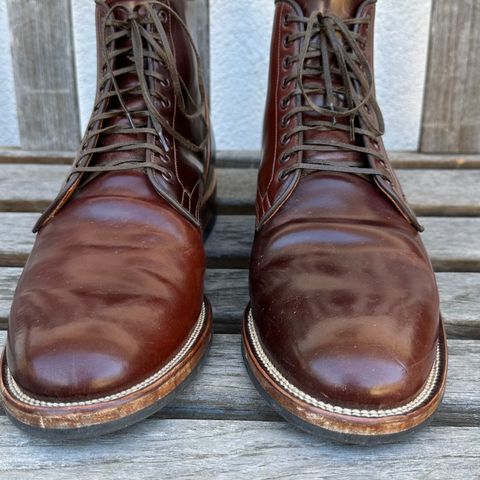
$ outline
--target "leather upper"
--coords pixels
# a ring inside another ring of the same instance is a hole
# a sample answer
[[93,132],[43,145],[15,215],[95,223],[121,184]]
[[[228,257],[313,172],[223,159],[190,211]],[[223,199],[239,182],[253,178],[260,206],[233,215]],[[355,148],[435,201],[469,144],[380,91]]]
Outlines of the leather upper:
[[[157,171],[143,169],[103,172],[88,181],[89,171],[71,179],[42,220],[34,246],[18,285],[10,314],[7,353],[8,366],[20,387],[37,397],[71,399],[94,398],[115,393],[139,383],[162,368],[181,348],[196,324],[202,307],[205,258],[200,220],[201,206],[212,176],[209,145],[200,153],[178,146],[172,137],[165,136],[171,147],[163,159],[148,160],[162,162],[172,173],[164,179]],[[177,25],[174,17],[167,12],[163,20],[176,53],[175,58],[179,73],[193,96],[199,96],[199,78],[192,59],[194,54],[184,31]],[[174,128],[193,141],[203,137],[208,124],[208,117],[189,119],[176,113],[177,100],[171,96],[162,112]],[[89,165],[100,165],[125,158],[143,160],[149,151],[139,148],[133,151],[92,154]],[[99,4],[97,8],[97,25],[100,73],[104,65],[104,43],[102,23],[107,8]],[[131,139],[126,133],[97,137],[98,147]],[[139,94],[126,95],[124,99],[129,110],[145,108]],[[119,77],[119,88],[126,89],[139,83],[135,74],[129,73]],[[128,123],[120,116],[104,120],[103,126]],[[131,10],[142,2],[108,2],[107,7],[122,3]],[[107,112],[119,106],[113,98],[100,108]],[[183,18],[183,2],[177,1],[170,5]],[[120,56],[115,68],[123,68],[132,59]],[[142,141],[159,143],[159,139],[148,133]],[[169,78],[160,65],[150,65],[160,75]],[[115,48],[129,47],[126,41]],[[121,20],[124,10],[115,13]],[[159,83],[155,88],[170,88]],[[99,82],[97,98],[101,95]]]
[[[296,170],[285,176],[280,174],[288,165],[299,161],[297,153],[285,162],[281,161],[282,151],[292,146],[283,144],[282,136],[288,129],[309,120],[297,115],[285,129],[281,119],[294,105],[282,106],[282,78],[286,75],[285,56],[294,54],[295,44],[285,46],[284,36],[294,34],[299,25],[285,22],[286,14],[308,16],[315,10],[345,18],[367,15],[373,20],[365,28],[367,57],[372,64],[374,2],[346,0],[330,1],[283,1],[276,2],[271,54],[270,77],[265,120],[263,157],[259,173],[257,204],[257,227],[250,264],[250,290],[252,314],[263,348],[281,374],[296,387],[315,398],[341,406],[356,408],[388,408],[406,404],[420,392],[432,368],[439,334],[439,299],[433,270],[418,231],[375,178],[345,172],[309,171]],[[328,159],[341,164],[362,163],[370,167],[372,159],[363,154],[346,150],[345,152],[308,152],[301,161]],[[291,142],[333,140],[357,143],[344,131],[308,132],[307,140],[300,135],[292,137]],[[393,180],[393,190],[404,196],[387,160],[384,167]],[[383,145],[379,136],[375,141],[383,152]],[[319,95],[316,100],[320,105],[325,100]]]

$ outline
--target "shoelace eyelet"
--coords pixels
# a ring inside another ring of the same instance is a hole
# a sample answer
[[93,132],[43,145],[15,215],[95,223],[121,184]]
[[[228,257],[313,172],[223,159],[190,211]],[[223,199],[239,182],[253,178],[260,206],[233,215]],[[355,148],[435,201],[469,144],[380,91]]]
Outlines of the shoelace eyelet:
[[290,101],[291,100],[287,98],[289,97],[284,97],[281,102],[281,108],[283,109],[287,109],[289,105]]
[[164,180],[170,183],[172,182],[173,178],[173,176],[171,172],[162,172],[161,175]]
[[290,22],[290,18],[289,14],[285,14],[283,18],[283,25],[284,27],[288,26],[288,25]]
[[290,56],[286,56],[283,61],[282,65],[285,70],[288,70],[291,64],[291,58]]
[[288,49],[289,48],[291,44],[291,40],[289,35],[286,35],[283,39],[283,44],[284,48]]
[[287,177],[287,173],[286,175],[285,170],[281,170],[278,175],[278,180],[281,182],[285,181]]
[[282,145],[286,145],[291,142],[291,137],[287,134],[283,134],[281,138],[281,143]]
[[162,9],[159,13],[159,17],[161,22],[164,23],[166,23],[168,19],[168,17],[167,13],[163,10]]
[[281,88],[285,90],[288,89],[290,82],[290,80],[286,77],[285,77],[282,82],[281,84]]
[[161,100],[161,103],[164,108],[169,108],[171,107],[171,103],[169,99],[165,99]]
[[164,87],[169,87],[170,85],[170,80],[166,78],[160,80],[160,84]]
[[281,120],[281,126],[282,128],[286,128],[289,124],[291,120],[291,117],[287,117],[287,115],[284,115]]
[[169,162],[169,158],[161,154],[152,154],[152,159],[153,161],[158,159],[158,160],[164,164],[168,164]]
[[290,160],[291,156],[290,154],[288,155],[282,154],[279,160],[280,165],[281,164],[284,164],[288,162]]

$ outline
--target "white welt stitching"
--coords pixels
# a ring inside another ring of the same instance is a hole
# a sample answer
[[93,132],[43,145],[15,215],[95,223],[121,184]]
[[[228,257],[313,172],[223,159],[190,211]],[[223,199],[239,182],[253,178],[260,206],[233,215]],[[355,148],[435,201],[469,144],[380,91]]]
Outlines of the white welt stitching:
[[18,400],[33,406],[48,407],[68,407],[85,406],[97,404],[119,399],[149,386],[158,380],[172,369],[183,359],[197,339],[201,331],[205,321],[206,313],[206,307],[203,303],[201,312],[193,331],[187,341],[175,357],[160,370],[145,380],[125,390],[115,394],[90,400],[66,402],[48,402],[34,398],[26,394],[18,385],[13,378],[8,368],[7,371],[7,382],[10,390]]
[[304,402],[332,413],[335,413],[358,417],[368,417],[373,418],[393,416],[407,413],[413,410],[422,404],[430,398],[434,390],[438,380],[440,369],[441,355],[439,342],[437,345],[436,355],[433,366],[424,388],[418,396],[404,406],[391,409],[377,410],[365,410],[345,408],[326,403],[312,397],[299,389],[292,384],[277,370],[264,351],[261,345],[254,323],[252,312],[250,310],[247,324],[249,333],[255,352],[263,365],[274,380],[290,393]]

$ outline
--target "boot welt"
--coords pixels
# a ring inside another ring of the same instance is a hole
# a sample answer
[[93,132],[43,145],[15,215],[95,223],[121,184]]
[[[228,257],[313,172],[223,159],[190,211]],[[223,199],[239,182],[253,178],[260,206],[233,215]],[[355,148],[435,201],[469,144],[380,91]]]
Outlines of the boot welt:
[[175,357],[163,368],[145,380],[121,392],[100,398],[85,399],[70,402],[50,401],[33,397],[28,393],[21,390],[14,380],[8,369],[5,352],[4,351],[1,360],[1,373],[0,386],[7,414],[16,425],[34,435],[50,438],[60,438],[75,439],[93,437],[122,429],[142,420],[158,411],[171,401],[192,379],[205,360],[212,339],[212,313],[210,303],[205,298],[199,318],[190,336]]
[[312,434],[342,443],[366,445],[388,443],[410,434],[427,425],[441,403],[446,385],[448,357],[446,345],[446,337],[442,320],[436,359],[428,380],[422,390],[413,400],[402,407],[378,410],[349,409],[317,400],[302,392],[285,379],[270,361],[258,341],[249,305],[245,312],[242,331],[242,352],[248,373],[256,388],[271,407],[290,423]]

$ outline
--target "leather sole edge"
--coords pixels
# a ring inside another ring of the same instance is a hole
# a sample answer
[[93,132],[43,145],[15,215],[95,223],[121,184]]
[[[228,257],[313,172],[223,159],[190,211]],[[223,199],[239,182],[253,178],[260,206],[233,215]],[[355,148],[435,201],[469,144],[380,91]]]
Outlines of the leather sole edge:
[[438,380],[432,393],[422,404],[408,412],[394,415],[373,417],[346,415],[338,412],[342,410],[342,406],[333,406],[338,411],[329,411],[310,404],[294,396],[271,376],[256,354],[248,328],[248,322],[250,307],[248,306],[245,312],[242,331],[242,350],[245,364],[248,372],[255,386],[265,400],[283,417],[289,422],[310,433],[343,443],[364,445],[393,442],[399,438],[412,433],[427,424],[440,405],[445,390],[448,365],[448,356],[446,344],[446,337],[442,321],[439,341],[440,353],[440,363]]
[[16,425],[32,434],[43,437],[86,438],[108,433],[125,428],[144,419],[158,411],[171,401],[188,383],[205,359],[211,342],[212,334],[212,312],[210,304],[205,297],[202,309],[205,313],[202,326],[195,340],[178,362],[162,375],[151,382],[144,381],[139,384],[148,383],[144,386],[124,395],[112,395],[103,399],[93,399],[80,402],[43,402],[47,405],[32,405],[23,401],[10,389],[7,377],[7,365],[4,351],[1,362],[0,388],[7,414]]

